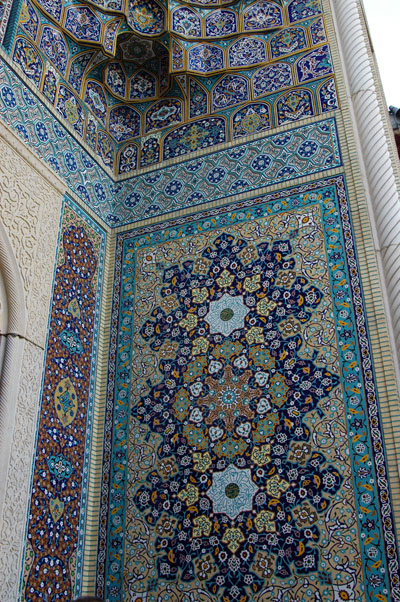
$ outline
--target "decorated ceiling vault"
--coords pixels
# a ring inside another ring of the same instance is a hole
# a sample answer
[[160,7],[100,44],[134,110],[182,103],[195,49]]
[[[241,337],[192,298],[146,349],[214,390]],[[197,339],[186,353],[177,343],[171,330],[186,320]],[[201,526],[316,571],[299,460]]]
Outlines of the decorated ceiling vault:
[[135,169],[206,147],[338,108],[333,70],[324,21],[319,0],[311,2],[250,1],[232,2],[171,2],[162,4],[157,1],[83,2],[24,0],[12,44],[12,58],[74,129],[78,137],[94,149],[102,164],[116,174],[126,174]]
[[[379,87],[358,0],[85,0],[17,0],[0,4],[0,365],[3,360],[0,394],[0,470],[5,465],[0,492],[0,597],[2,602],[68,602],[80,594],[95,594],[109,602],[400,602],[397,537],[399,522],[397,351],[400,336],[398,324],[398,174],[391,165],[392,141],[386,136]],[[27,325],[15,327],[13,294],[20,292]],[[370,116],[370,139],[358,122],[360,105]]]

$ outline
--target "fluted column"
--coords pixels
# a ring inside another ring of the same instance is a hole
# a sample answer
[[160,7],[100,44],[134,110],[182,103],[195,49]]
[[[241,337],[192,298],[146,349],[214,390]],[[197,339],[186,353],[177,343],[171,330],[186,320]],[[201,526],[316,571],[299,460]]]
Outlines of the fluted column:
[[348,96],[359,138],[362,152],[361,165],[365,178],[365,187],[373,213],[377,258],[383,269],[383,282],[387,293],[389,309],[389,324],[393,331],[394,341],[397,352],[397,368],[400,355],[400,201],[398,183],[392,161],[391,144],[388,136],[387,123],[382,113],[382,96],[376,84],[375,67],[366,30],[364,26],[359,0],[331,0],[340,50],[342,54],[348,89]]

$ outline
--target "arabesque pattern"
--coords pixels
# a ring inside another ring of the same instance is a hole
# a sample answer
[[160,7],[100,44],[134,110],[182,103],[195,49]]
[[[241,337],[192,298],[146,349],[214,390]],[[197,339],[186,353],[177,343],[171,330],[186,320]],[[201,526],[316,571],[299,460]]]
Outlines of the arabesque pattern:
[[[101,501],[98,548],[90,542],[88,573],[93,574],[94,549],[97,553],[96,593],[109,602],[292,602],[297,601],[400,602],[398,559],[379,410],[346,190],[335,122],[331,112],[339,108],[332,56],[321,0],[23,0],[7,41],[10,57],[32,84],[26,87],[9,67],[0,66],[0,115],[10,128],[57,172],[82,201],[111,227],[147,220],[146,225],[118,234],[107,389],[105,423],[102,490],[89,499]],[[64,208],[54,284],[22,578],[21,602],[49,599],[68,601],[84,587],[83,562],[86,511],[97,332],[105,232],[68,201]],[[9,5],[0,8],[0,37]],[[297,188],[282,190],[282,184],[296,180]],[[150,172],[131,174],[135,169],[154,165]],[[212,146],[235,140],[217,152]],[[264,194],[263,186],[273,186],[276,192]],[[160,168],[158,161],[174,160]]]
[[[307,125],[299,125],[281,134],[273,134],[260,140],[212,153],[200,158],[183,160],[178,166],[168,166],[115,183],[69,133],[37,99],[17,77],[0,63],[0,115],[10,128],[58,173],[73,191],[100,217],[110,225],[115,226],[212,201],[265,186],[338,167],[342,164],[339,149],[335,120],[331,118]],[[187,126],[181,139],[172,133],[167,141],[166,154],[170,157],[179,150],[183,155],[197,139],[199,146],[207,137],[206,125],[200,120],[195,126]],[[249,127],[259,120],[267,121],[269,117],[259,105],[251,104],[244,108],[241,121],[235,122],[234,134],[239,136],[242,122]],[[127,167],[124,174],[137,163],[137,145],[126,146],[122,159]],[[150,136],[145,139],[145,152],[154,158],[160,144]]]

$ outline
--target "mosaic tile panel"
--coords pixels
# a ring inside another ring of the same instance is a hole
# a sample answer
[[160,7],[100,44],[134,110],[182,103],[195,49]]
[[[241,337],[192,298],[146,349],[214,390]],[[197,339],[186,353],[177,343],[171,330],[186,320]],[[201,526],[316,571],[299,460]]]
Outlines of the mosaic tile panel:
[[113,212],[112,203],[114,183],[110,177],[77,142],[68,131],[4,63],[0,63],[0,114],[2,119],[20,138],[31,150],[48,163],[57,174],[64,179],[70,188],[100,216],[106,217],[107,213]]
[[[340,166],[341,162],[335,120],[331,118],[310,125],[300,126],[284,133],[270,136],[264,139],[240,145],[195,159],[183,161],[177,166],[166,167],[116,183],[97,164],[24,84],[9,70],[0,64],[0,115],[7,125],[63,178],[71,189],[100,217],[112,226],[128,223],[207,202],[211,202],[232,195]],[[244,112],[236,111],[234,118],[235,131],[241,132],[251,129],[258,132],[268,127],[269,112],[259,103],[250,105]],[[137,162],[138,150],[135,145],[126,145],[119,156],[122,173],[128,173]],[[193,127],[185,132],[189,148],[193,138],[202,138],[204,127],[193,132]],[[158,151],[158,140],[148,137],[146,141],[148,155]],[[102,138],[102,146],[106,158],[108,138]],[[176,153],[182,143],[178,140],[175,147]],[[115,126],[120,125],[116,113]],[[332,107],[332,97],[326,106]],[[171,155],[174,142],[170,141]]]
[[400,599],[399,572],[379,413],[344,179],[340,176],[178,219],[133,230],[118,236],[111,338],[100,531],[97,593],[109,600],[263,602],[267,600],[387,601]]
[[[331,119],[298,128],[260,140],[244,144],[195,159],[182,162],[177,165],[142,175],[115,187],[115,213],[123,222],[128,223],[132,220],[132,215],[147,217],[223,198],[264,186],[290,180],[297,177],[337,167],[341,164],[335,121]],[[254,119],[250,113],[249,119]]]
[[84,532],[89,455],[90,451],[95,374],[97,355],[97,333],[98,329],[105,241],[105,233],[70,201],[65,200],[59,240],[43,378],[36,446],[34,460],[21,589],[21,601],[42,600],[71,600],[74,592],[76,576],[82,569],[82,540]]

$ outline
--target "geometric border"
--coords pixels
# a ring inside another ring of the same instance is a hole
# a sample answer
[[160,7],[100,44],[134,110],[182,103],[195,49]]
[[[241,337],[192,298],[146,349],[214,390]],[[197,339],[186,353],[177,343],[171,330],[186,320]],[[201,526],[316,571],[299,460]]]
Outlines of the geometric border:
[[80,508],[79,528],[77,546],[77,558],[75,588],[75,596],[80,595],[83,570],[83,565],[87,503],[89,479],[89,468],[93,428],[93,415],[95,394],[99,339],[99,329],[102,312],[101,302],[102,296],[106,240],[106,235],[105,231],[76,205],[72,200],[67,197],[66,202],[77,214],[101,236],[101,242],[99,248],[97,282],[95,297],[95,311],[93,325],[93,340],[91,356],[90,383],[89,381],[88,403],[87,433],[85,443],[85,453],[82,471],[83,475]]

